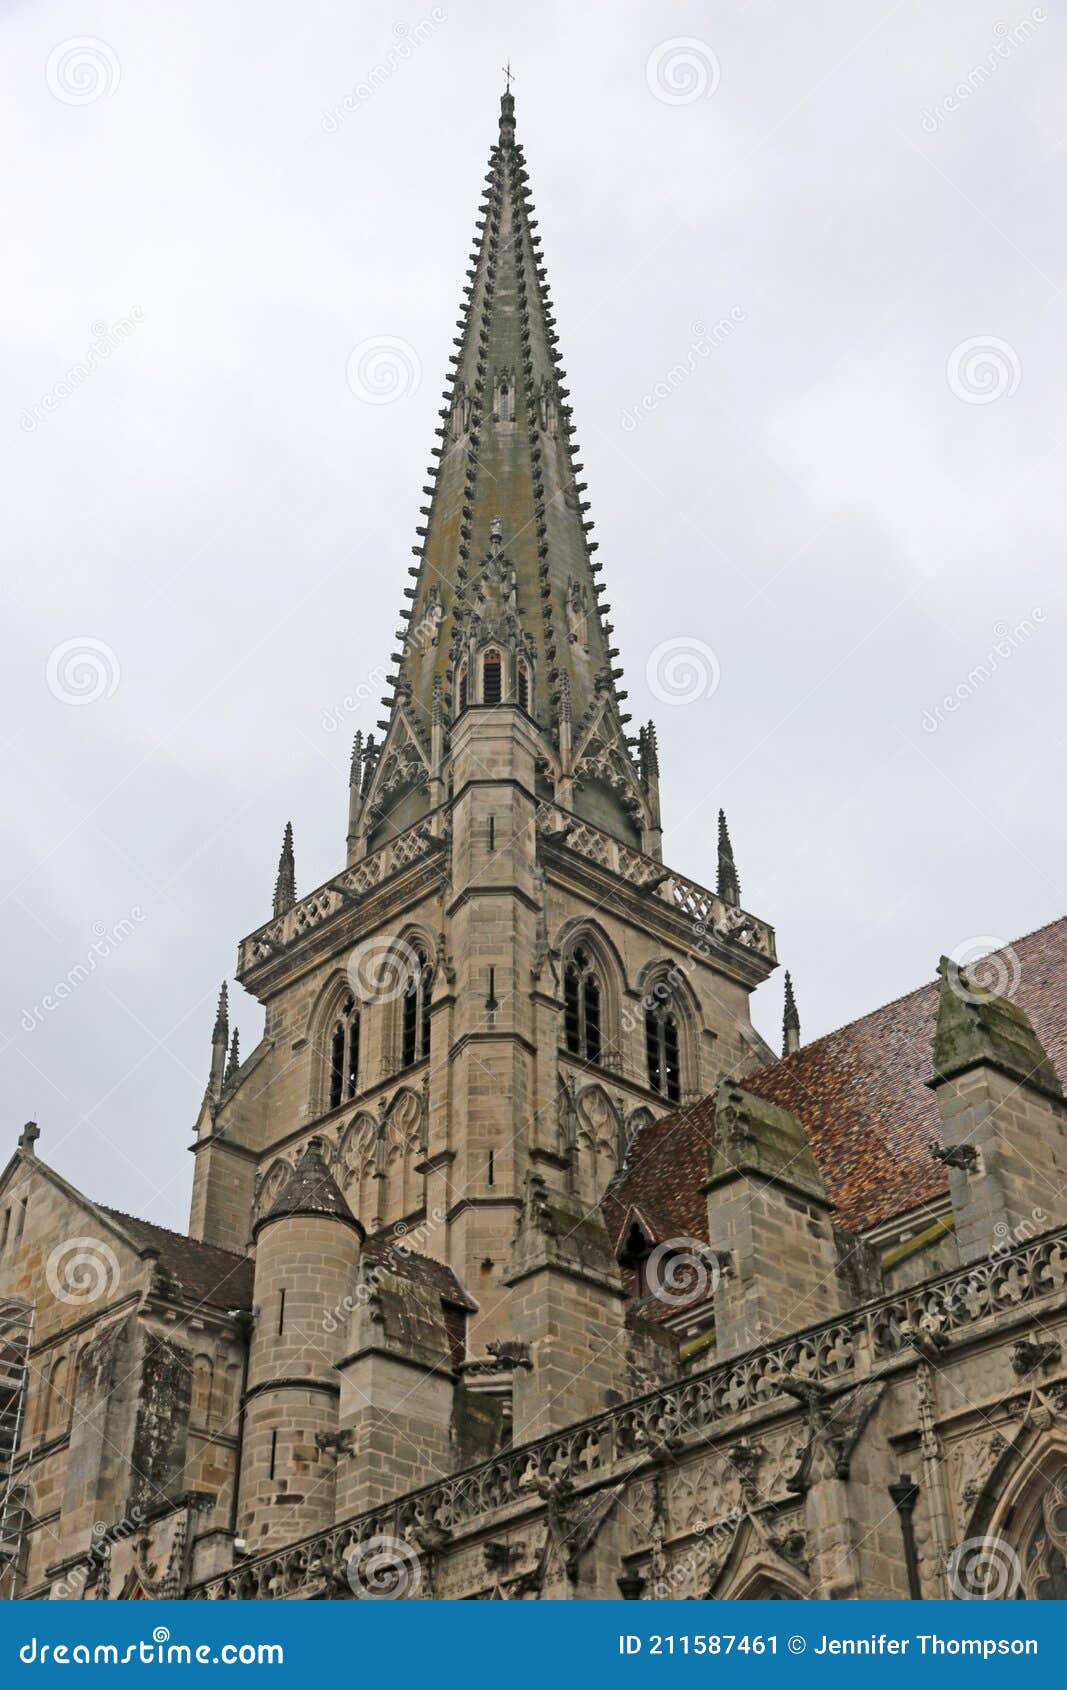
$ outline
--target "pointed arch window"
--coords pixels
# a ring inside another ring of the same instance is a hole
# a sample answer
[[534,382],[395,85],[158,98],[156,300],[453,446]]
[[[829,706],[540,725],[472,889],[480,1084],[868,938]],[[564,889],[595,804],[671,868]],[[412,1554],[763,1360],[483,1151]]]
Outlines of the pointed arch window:
[[681,1102],[680,1051],[679,1019],[670,995],[661,988],[656,989],[645,1009],[645,1033],[648,1082],[650,1088],[673,1103]]
[[419,946],[414,952],[402,998],[401,1031],[401,1066],[406,1067],[429,1056],[430,1046],[430,1010],[432,994],[433,974],[425,951]]
[[353,997],[349,995],[343,1003],[333,1026],[330,1039],[330,1054],[328,1108],[332,1110],[354,1097],[358,1089],[360,1042],[360,1011]]
[[499,420],[504,421],[509,421],[511,416],[511,396],[508,381],[505,376],[501,381],[499,392]]
[[592,958],[584,947],[577,946],[564,971],[564,1022],[566,1047],[569,1053],[589,1062],[600,1064],[602,1056],[601,982]]
[[500,652],[491,648],[485,653],[482,663],[482,692],[483,702],[487,705],[498,705],[502,700],[502,664]]
[[529,712],[530,704],[530,683],[529,668],[525,661],[519,660],[517,667],[517,696],[519,705],[524,711]]

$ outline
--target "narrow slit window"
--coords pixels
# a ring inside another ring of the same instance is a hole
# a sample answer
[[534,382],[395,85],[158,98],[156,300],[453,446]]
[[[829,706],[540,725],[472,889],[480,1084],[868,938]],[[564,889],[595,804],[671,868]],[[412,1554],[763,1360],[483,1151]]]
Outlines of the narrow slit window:
[[525,711],[529,712],[530,698],[529,671],[525,663],[519,663],[517,673],[517,696],[520,707]]

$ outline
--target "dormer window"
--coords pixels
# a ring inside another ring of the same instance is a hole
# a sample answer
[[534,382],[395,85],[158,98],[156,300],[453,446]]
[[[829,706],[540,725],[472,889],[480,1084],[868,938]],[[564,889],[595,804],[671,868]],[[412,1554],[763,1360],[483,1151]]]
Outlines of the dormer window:
[[490,649],[484,656],[482,666],[482,698],[485,705],[498,705],[502,700],[502,664],[500,652]]

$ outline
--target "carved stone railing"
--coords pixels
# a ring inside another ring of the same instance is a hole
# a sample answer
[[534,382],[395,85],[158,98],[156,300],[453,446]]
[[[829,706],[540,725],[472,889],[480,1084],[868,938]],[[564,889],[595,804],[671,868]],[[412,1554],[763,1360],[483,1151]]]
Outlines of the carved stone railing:
[[300,900],[288,911],[266,924],[241,942],[239,949],[238,978],[248,969],[272,957],[330,918],[346,905],[370,892],[394,875],[432,854],[442,843],[425,820],[404,831],[376,852],[347,869],[320,888]]
[[536,817],[538,832],[551,841],[555,837],[570,850],[673,906],[691,921],[698,937],[707,932],[736,941],[751,950],[772,960],[776,958],[773,927],[735,906],[729,905],[707,888],[670,871],[655,859],[633,849],[591,824],[547,802],[540,805]]
[[871,1375],[932,1343],[950,1357],[951,1339],[990,1316],[1016,1311],[1067,1289],[1067,1227],[1010,1252],[846,1314],[794,1336],[717,1365],[706,1371],[387,1503],[285,1549],[249,1561],[190,1590],[193,1599],[285,1597],[314,1589],[347,1588],[344,1569],[354,1552],[370,1538],[385,1536],[412,1542],[442,1542],[505,1508],[537,1501],[547,1487],[581,1488],[655,1456],[677,1452],[689,1438],[698,1443],[735,1415],[757,1411],[783,1395],[783,1375],[834,1388]]

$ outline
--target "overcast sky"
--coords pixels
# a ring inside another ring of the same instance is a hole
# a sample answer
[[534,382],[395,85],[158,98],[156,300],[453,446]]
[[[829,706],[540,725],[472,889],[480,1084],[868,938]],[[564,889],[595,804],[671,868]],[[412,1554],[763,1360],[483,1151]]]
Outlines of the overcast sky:
[[[343,866],[350,735],[376,722],[480,193],[508,56],[597,529],[634,718],[659,722],[667,861],[713,885],[717,808],[728,811],[746,906],[775,925],[808,1040],[931,978],[941,952],[1022,934],[1062,914],[1065,854],[1062,749],[1065,404],[1064,22],[1051,8],[900,4],[414,4],[52,4],[5,7],[3,63],[8,255],[0,280],[5,337],[3,991],[0,1007],[8,1143],[31,1115],[42,1125],[41,1153],[91,1196],[183,1229],[216,994],[242,936],[266,919],[284,821],[292,817],[301,892]],[[392,402],[371,403],[354,349],[382,336]],[[754,1021],[778,1043],[781,973],[755,996]],[[259,1007],[233,989],[245,1052],[263,1026]],[[663,662],[665,641],[695,653],[696,675]]]

